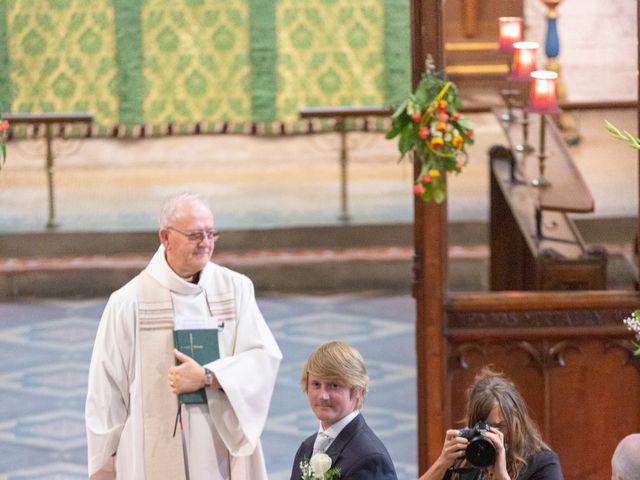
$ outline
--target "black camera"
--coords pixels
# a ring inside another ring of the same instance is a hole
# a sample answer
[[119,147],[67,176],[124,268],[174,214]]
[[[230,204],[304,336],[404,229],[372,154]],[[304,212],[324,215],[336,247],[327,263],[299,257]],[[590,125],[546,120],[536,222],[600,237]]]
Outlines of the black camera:
[[472,428],[466,428],[458,430],[458,435],[468,439],[469,443],[465,451],[465,458],[473,467],[483,468],[491,465],[495,462],[496,456],[496,451],[492,442],[484,437],[483,433],[488,431],[491,426],[484,422],[479,422]]

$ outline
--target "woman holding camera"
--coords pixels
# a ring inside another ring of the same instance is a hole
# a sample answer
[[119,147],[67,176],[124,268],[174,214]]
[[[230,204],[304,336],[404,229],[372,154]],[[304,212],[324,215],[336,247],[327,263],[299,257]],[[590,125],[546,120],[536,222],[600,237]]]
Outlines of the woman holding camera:
[[[501,374],[485,367],[476,377],[472,385],[467,392],[467,400],[466,415],[467,425],[476,427],[470,431],[491,442],[495,451],[495,461],[485,469],[492,480],[563,480],[559,459],[555,453],[543,442],[538,428],[530,417],[524,400],[513,383]],[[453,429],[447,430],[442,451],[439,458],[419,480],[440,480],[444,478],[457,478],[461,480],[484,478],[482,468],[476,468],[465,459],[465,452],[469,443],[468,430],[463,431]],[[485,427],[482,422],[489,425]]]

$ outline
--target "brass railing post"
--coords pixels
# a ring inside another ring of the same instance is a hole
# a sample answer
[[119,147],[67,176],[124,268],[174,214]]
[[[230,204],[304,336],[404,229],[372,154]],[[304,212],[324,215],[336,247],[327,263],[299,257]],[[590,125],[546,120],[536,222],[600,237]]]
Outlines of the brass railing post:
[[3,114],[2,116],[9,121],[12,127],[19,124],[32,125],[44,125],[45,133],[46,150],[45,157],[45,169],[47,177],[48,199],[48,219],[46,225],[47,228],[54,228],[58,226],[56,220],[54,175],[55,171],[53,148],[53,135],[52,124],[64,124],[79,123],[90,124],[93,120],[93,115],[88,113],[62,113],[52,112],[35,114],[29,113],[15,113]]
[[299,109],[299,114],[301,119],[321,118],[331,118],[335,119],[335,130],[339,133],[340,139],[340,155],[339,159],[340,169],[340,212],[339,219],[347,223],[351,218],[349,211],[348,196],[348,152],[347,135],[348,133],[346,123],[348,118],[378,117],[382,116],[387,117],[392,114],[392,109],[378,106],[334,106],[332,107],[303,107]]
[[336,129],[338,130],[340,137],[340,181],[341,187],[340,216],[340,220],[347,222],[350,218],[348,202],[348,157],[347,136],[346,121],[343,117],[336,120]]
[[46,124],[45,127],[46,153],[46,167],[48,190],[48,215],[47,228],[53,228],[57,226],[55,215],[54,177],[54,172],[55,168],[54,163],[54,159],[52,147],[52,139],[51,124]]

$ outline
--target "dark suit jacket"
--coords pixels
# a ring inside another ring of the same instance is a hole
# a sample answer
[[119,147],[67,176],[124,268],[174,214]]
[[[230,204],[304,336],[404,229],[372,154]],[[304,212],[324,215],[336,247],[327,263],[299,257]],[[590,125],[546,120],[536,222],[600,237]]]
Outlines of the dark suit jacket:
[[[362,414],[358,414],[340,433],[325,453],[332,459],[332,467],[341,468],[340,480],[398,480],[393,463],[385,446],[367,424]],[[302,476],[299,466],[302,459],[311,457],[317,433],[304,440],[296,453],[292,469],[291,480],[300,480]]]

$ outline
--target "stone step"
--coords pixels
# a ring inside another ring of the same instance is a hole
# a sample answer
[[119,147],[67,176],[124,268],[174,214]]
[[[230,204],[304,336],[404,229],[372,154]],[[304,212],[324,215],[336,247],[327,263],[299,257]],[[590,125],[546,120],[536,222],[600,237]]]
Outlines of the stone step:
[[[246,274],[254,281],[257,291],[287,292],[320,291],[328,292],[379,289],[405,292],[410,290],[412,281],[413,229],[412,224],[377,224],[369,225],[325,226],[223,231],[213,256],[216,262]],[[125,283],[144,267],[158,245],[157,233],[152,231],[86,232],[54,231],[7,233],[0,235],[0,298],[39,297],[80,297],[105,296]],[[451,291],[475,291],[488,289],[489,268],[488,225],[483,222],[452,222],[448,229],[449,253],[448,285]],[[632,277],[631,244],[637,228],[637,218],[575,220],[586,243],[605,245],[609,253],[609,288],[629,288],[633,283]]]
[[[335,248],[215,252],[215,262],[246,274],[252,279],[258,291],[327,291],[363,289],[386,289],[406,291],[410,284],[411,261],[414,251],[409,247],[379,247],[375,248]],[[0,260],[0,298],[37,297],[86,297],[107,295],[125,283],[145,267],[152,253],[143,255],[109,255],[29,257],[25,258],[7,258]]]
[[[411,247],[413,243],[413,224],[371,224],[367,225],[350,225],[282,228],[223,231],[220,239],[216,245],[219,252],[231,251],[235,252],[267,250],[271,251],[303,249],[381,247]],[[157,249],[158,237],[155,231],[94,231],[88,232],[45,230],[45,231],[0,233],[0,257],[9,258],[71,256],[77,257],[103,255],[148,255]],[[639,226],[637,217],[616,218],[574,218],[575,224],[587,244],[633,242]],[[450,246],[486,245],[489,239],[489,226],[481,221],[449,222],[448,229],[448,241]]]
[[[411,247],[413,243],[413,226],[409,224],[377,224],[371,225],[318,226],[314,227],[297,227],[243,230],[224,230],[216,244],[217,252],[270,251],[285,250],[359,248],[364,247]],[[0,234],[0,251],[5,258],[16,258],[44,256],[78,256],[148,254],[154,252],[158,244],[158,234],[152,231],[103,231],[79,232],[54,230],[35,232],[20,232]],[[451,245],[471,245],[487,243],[487,225],[483,222],[451,223],[449,237]]]
[[[307,291],[328,292],[366,290],[409,291],[411,286],[413,247],[361,247],[357,248],[321,248],[221,251],[215,253],[215,262],[246,274],[252,279],[258,292],[296,292]],[[0,298],[45,297],[82,297],[105,296],[122,285],[144,268],[151,256],[151,252],[146,254],[58,256],[7,258],[0,260]],[[486,245],[454,245],[449,247],[448,279],[450,291],[488,290],[489,250]],[[609,255],[609,288],[633,288],[634,270],[630,262],[632,248],[626,243],[609,243],[604,245]]]

